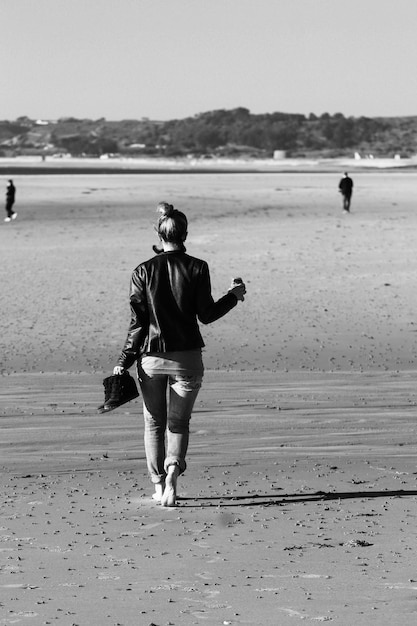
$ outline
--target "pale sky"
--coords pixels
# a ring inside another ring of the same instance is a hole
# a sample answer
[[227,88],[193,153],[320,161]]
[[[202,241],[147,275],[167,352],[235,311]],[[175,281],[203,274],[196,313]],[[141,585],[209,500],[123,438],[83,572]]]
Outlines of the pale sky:
[[253,113],[280,112],[314,114],[342,112],[346,116],[394,116],[417,115],[417,0],[0,0],[1,35],[0,40],[0,119],[13,120],[20,116],[49,119],[67,116],[97,119],[103,116],[109,120],[149,118],[163,120],[191,116],[205,111],[246,107]]

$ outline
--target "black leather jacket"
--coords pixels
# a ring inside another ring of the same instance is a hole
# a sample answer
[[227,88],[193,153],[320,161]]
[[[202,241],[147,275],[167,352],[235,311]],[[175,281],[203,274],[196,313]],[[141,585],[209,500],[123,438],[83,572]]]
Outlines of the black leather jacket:
[[142,353],[177,351],[198,349],[204,346],[197,319],[204,324],[211,323],[228,313],[237,303],[237,297],[230,292],[215,302],[212,297],[209,270],[206,262],[188,255],[182,251],[168,251],[160,254],[141,264],[133,271],[130,290],[131,320],[125,344],[118,361],[119,365],[128,369]]

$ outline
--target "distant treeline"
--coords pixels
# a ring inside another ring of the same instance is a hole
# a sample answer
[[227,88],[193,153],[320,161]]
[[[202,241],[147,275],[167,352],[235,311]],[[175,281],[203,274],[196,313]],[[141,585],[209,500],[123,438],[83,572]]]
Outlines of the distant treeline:
[[235,156],[239,155],[263,157],[271,157],[276,150],[285,151],[288,157],[319,156],[325,157],[352,156],[355,151],[363,155],[387,157],[399,154],[404,157],[417,154],[417,116],[384,118],[346,117],[341,113],[316,115],[312,113],[308,116],[297,114],[279,113],[253,114],[246,108],[240,107],[235,109],[210,111],[186,118],[162,122],[148,119],[114,121],[67,118],[51,121],[33,120],[23,116],[14,121],[0,121],[0,155],[41,154],[65,153],[73,155],[99,156],[104,154],[174,156]]

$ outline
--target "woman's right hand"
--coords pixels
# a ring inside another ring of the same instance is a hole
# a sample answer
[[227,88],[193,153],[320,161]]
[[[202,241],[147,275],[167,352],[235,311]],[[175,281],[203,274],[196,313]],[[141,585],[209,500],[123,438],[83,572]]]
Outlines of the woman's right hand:
[[121,366],[115,366],[113,370],[113,375],[122,375],[124,373],[125,369]]

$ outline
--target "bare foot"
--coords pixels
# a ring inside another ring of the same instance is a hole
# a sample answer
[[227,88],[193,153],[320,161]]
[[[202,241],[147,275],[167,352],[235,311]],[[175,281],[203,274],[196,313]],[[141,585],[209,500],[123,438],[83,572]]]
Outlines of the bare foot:
[[161,505],[165,507],[176,507],[176,498],[177,478],[179,474],[179,467],[176,465],[170,465],[168,468],[168,473],[166,478],[166,482],[165,489],[163,493],[161,501]]
[[156,501],[157,502],[161,502],[165,487],[165,483],[164,482],[155,484],[155,491],[152,495],[152,499]]

